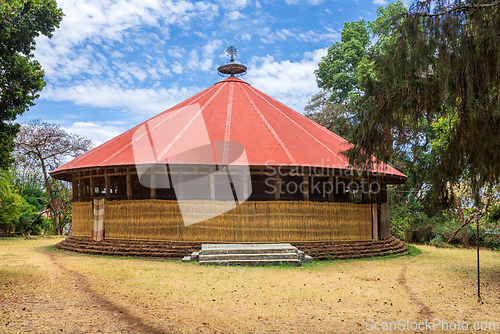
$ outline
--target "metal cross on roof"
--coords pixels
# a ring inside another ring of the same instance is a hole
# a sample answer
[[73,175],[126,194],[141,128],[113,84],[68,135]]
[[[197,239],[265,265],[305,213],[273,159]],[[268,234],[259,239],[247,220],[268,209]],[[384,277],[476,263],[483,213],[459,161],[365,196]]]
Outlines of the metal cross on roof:
[[237,47],[236,47],[231,44],[232,45],[228,46],[226,50],[225,50],[227,55],[230,56],[231,56],[230,62],[233,63],[234,61],[234,57],[237,56],[238,56],[238,52]]

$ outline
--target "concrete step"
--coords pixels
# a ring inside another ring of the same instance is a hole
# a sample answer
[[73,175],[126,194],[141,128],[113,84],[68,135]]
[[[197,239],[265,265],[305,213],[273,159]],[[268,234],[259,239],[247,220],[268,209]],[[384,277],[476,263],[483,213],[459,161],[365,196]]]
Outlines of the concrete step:
[[296,254],[298,252],[297,248],[288,243],[284,244],[202,244],[201,254],[205,255],[226,254],[251,254],[288,253],[292,253]]
[[253,266],[274,265],[287,264],[295,266],[299,266],[302,264],[298,258],[296,259],[288,259],[284,260],[274,259],[257,259],[237,260],[239,259],[232,260],[230,259],[222,260],[204,261],[200,260],[199,263],[201,265],[211,265],[234,266]]
[[299,258],[297,253],[257,253],[253,254],[247,253],[237,254],[239,253],[215,254],[211,254],[205,255],[203,252],[199,257],[199,262],[204,261],[231,260],[242,260],[240,261],[249,260],[295,260]]
[[192,254],[192,259],[198,259],[200,265],[210,264],[215,265],[244,265],[249,266],[272,265],[278,265],[284,263],[292,265],[300,266],[305,258],[305,253],[288,243],[282,244],[202,244],[201,250]]

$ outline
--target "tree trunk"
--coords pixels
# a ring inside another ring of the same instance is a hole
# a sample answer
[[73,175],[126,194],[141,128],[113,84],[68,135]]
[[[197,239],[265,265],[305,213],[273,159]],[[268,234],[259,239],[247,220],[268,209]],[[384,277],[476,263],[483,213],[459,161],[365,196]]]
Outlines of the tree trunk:
[[472,221],[473,216],[472,216],[464,222],[452,235],[447,241],[447,243],[451,243],[451,241],[453,241],[460,230]]
[[55,200],[54,191],[53,193],[52,185],[49,178],[46,167],[45,162],[41,154],[39,154],[39,160],[40,160],[46,186],[48,199],[48,204],[53,213],[55,229],[56,234],[59,235],[61,234],[59,224],[60,220],[59,219],[59,214],[56,201]]
[[60,226],[60,224],[59,215],[54,215],[54,219],[55,229],[56,235],[61,235]]

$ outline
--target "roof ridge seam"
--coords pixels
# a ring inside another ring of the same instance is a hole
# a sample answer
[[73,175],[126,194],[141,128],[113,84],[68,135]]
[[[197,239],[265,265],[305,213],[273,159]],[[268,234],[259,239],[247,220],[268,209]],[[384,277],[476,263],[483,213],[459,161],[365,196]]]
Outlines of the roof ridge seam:
[[297,164],[296,160],[295,160],[278,135],[274,130],[267,120],[260,111],[248,94],[244,88],[243,91],[245,95],[256,111],[271,132],[282,148],[285,152],[286,154],[293,164]]
[[224,141],[224,149],[223,153],[222,162],[223,166],[228,164],[228,157],[229,143],[231,130],[232,112],[233,99],[234,87],[231,83],[229,86],[230,88],[229,92],[228,103],[226,121],[226,125]]
[[[68,167],[72,167],[76,165],[79,161],[85,158],[90,157],[114,142],[118,141],[121,137],[125,136],[128,132],[140,127],[142,125],[166,111],[172,108],[169,108],[158,114],[139,124],[135,126],[115,137],[109,140],[87,152],[73,160],[57,168],[50,172],[51,173],[56,170],[63,167],[67,168]],[[101,161],[98,165],[103,164],[116,155],[111,155],[108,159]],[[201,92],[193,96],[193,97],[199,94],[201,95],[196,98],[195,101],[205,95]],[[177,104],[178,105],[184,102],[186,102],[182,101]],[[125,146],[121,148],[124,149],[129,146]],[[115,152],[118,154],[124,150],[120,150],[120,152]],[[184,106],[180,111],[185,108]]]
[[155,163],[159,161],[172,147],[179,139],[192,124],[194,121],[203,111],[213,100],[227,83],[224,83],[210,98],[190,120],[176,136],[164,150],[163,150],[155,161]]
[[[207,94],[212,90],[212,86],[211,88],[207,89],[207,91],[199,96],[194,100],[188,104],[187,104],[183,107],[179,109],[174,113],[160,122],[152,128],[149,130],[151,131],[155,129],[159,126],[179,113],[190,105],[194,102],[196,101]],[[128,143],[119,150],[106,159],[101,162],[100,161],[100,165],[105,163],[117,155],[122,152],[127,148],[131,146],[136,142],[146,135],[146,133],[145,133],[129,143]],[[123,135],[128,132],[143,125],[143,124],[147,123],[154,118],[171,109],[168,109],[163,112],[157,115],[125,132]]]
[[[338,155],[322,142],[319,140],[308,131],[301,126],[287,115],[284,113],[271,103],[264,97],[253,87],[250,88],[260,97],[276,110],[284,116],[298,127],[304,132],[310,136],[314,140],[321,145],[331,153],[334,155],[347,165],[350,165],[345,160]],[[273,99],[282,105],[286,106],[277,100]],[[347,141],[341,137],[338,137],[345,141]],[[334,133],[328,130],[326,130],[333,134],[335,134]],[[294,110],[288,107],[287,107],[288,109],[292,110]],[[298,114],[302,116],[299,112]],[[320,126],[323,130],[324,128]]]
[[[318,128],[327,133],[341,139],[351,146],[353,145],[342,137],[334,132],[324,127],[299,113],[297,113],[301,116],[306,120]],[[392,169],[398,173],[399,171],[390,165],[383,161],[381,161],[378,163],[375,162],[375,166],[379,166],[383,171],[393,175],[399,175],[395,173],[387,170]],[[281,102],[271,97],[275,101],[286,108],[295,111],[289,107]],[[332,151],[331,152],[335,155],[341,160],[348,165],[349,164]],[[273,108],[274,108],[282,113],[281,111],[267,101]],[[372,155],[371,158],[378,160],[377,158]],[[259,91],[253,87],[250,87],[254,90]],[[257,91],[256,94],[261,96]],[[296,123],[295,122],[289,118],[292,122]],[[289,117],[285,115],[287,118]],[[306,131],[305,129],[302,130]]]

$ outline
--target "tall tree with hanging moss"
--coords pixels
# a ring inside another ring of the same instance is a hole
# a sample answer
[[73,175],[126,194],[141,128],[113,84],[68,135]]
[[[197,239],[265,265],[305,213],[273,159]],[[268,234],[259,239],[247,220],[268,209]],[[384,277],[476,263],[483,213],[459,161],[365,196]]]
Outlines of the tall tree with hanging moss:
[[34,104],[34,100],[39,97],[39,93],[45,85],[44,73],[38,61],[34,60],[35,38],[41,35],[51,37],[55,29],[59,27],[63,14],[54,0],[0,0],[0,168],[8,168],[13,161],[11,155],[14,146],[13,141],[19,129],[19,125],[11,123],[21,114]]
[[414,3],[407,13],[391,18],[394,23],[393,43],[379,43],[376,52],[370,52],[364,61],[371,66],[358,70],[358,80],[360,88],[364,93],[356,104],[356,126],[352,140],[356,147],[348,152],[351,159],[361,161],[370,153],[383,160],[410,140],[418,138],[422,123],[430,124],[436,132],[432,147],[434,158],[431,181],[437,194],[443,199],[450,198],[452,186],[466,179],[470,182],[477,206],[480,202],[479,195],[481,187],[488,183],[498,181],[500,174],[500,52],[500,1],[476,0],[457,1],[425,0]]

